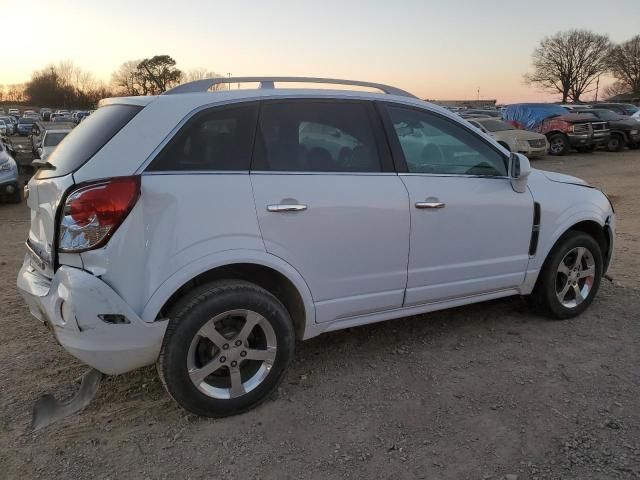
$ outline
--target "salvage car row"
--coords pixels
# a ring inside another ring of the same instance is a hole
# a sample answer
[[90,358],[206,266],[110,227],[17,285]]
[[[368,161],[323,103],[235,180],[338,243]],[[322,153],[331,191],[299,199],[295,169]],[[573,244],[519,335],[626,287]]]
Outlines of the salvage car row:
[[562,105],[538,103],[521,103],[507,106],[501,109],[456,110],[458,114],[469,121],[472,125],[491,136],[509,150],[537,158],[548,152],[552,155],[565,155],[572,149],[585,153],[589,153],[602,146],[611,152],[618,152],[625,148],[636,149],[640,148],[640,109],[632,104],[600,103],[593,105]]
[[47,158],[73,128],[91,113],[89,112],[61,110],[41,109],[39,114],[33,110],[26,110],[21,114],[19,110],[11,108],[6,115],[4,110],[0,108],[0,198],[8,202],[17,203],[21,201],[19,178],[21,167],[17,159],[17,152],[9,137],[15,135],[29,137],[30,149],[35,159],[30,164],[36,168],[46,164]]

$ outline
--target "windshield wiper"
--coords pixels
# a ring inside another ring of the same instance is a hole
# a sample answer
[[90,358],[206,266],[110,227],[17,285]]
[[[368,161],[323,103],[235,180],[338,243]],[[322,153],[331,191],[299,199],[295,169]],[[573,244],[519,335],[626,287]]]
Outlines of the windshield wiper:
[[39,159],[36,159],[32,161],[32,166],[33,164],[36,168],[50,170],[55,170],[56,168],[54,165],[47,161]]

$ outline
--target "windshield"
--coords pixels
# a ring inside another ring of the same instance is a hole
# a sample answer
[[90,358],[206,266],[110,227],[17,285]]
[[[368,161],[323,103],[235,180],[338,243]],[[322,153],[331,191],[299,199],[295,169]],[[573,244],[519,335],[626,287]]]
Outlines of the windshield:
[[69,132],[53,132],[51,133],[47,133],[44,139],[44,145],[45,147],[50,146],[57,146],[68,133]]
[[482,125],[486,130],[490,132],[494,132],[510,130],[515,130],[515,128],[507,123],[500,120],[479,120],[475,120]]
[[35,120],[32,118],[21,118],[18,123],[21,124],[31,124],[35,123]]
[[635,106],[630,104],[627,104],[622,107],[627,115],[632,115],[640,110],[639,108]]
[[612,111],[602,109],[604,110],[600,110],[586,111],[583,113],[592,113],[598,117],[599,119],[606,120],[617,120],[621,119],[620,115]]

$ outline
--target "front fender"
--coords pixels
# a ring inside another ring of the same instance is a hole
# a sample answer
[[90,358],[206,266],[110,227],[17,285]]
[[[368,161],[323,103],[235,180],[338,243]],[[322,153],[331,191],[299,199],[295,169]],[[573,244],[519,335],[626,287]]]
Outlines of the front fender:
[[[545,211],[543,210],[541,218],[540,239],[537,252],[530,260],[527,271],[525,282],[522,288],[522,293],[526,294],[530,293],[535,285],[538,275],[546,259],[554,246],[560,238],[563,235],[574,226],[582,222],[593,222],[604,228],[608,219],[613,217],[612,213],[596,203],[572,206],[563,211],[554,219],[550,219],[550,212],[547,210],[547,222],[544,221]],[[615,227],[612,220],[610,226],[612,233]]]
[[315,323],[315,310],[310,289],[299,272],[286,262],[280,258],[263,251],[238,249],[224,251],[202,257],[186,265],[167,278],[154,292],[144,307],[141,317],[145,322],[153,322],[163,306],[167,301],[179,288],[198,275],[219,267],[244,263],[260,265],[276,270],[290,280],[298,291],[304,303],[305,310],[306,326]]

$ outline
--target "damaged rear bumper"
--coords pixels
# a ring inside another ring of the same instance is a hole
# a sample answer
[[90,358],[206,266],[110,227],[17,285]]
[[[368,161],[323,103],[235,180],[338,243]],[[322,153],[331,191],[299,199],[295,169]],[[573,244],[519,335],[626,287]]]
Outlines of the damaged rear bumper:
[[[122,299],[118,294],[99,278],[83,270],[66,266],[60,267],[51,280],[34,270],[27,256],[18,276],[18,288],[28,305],[32,315],[49,325],[59,343],[71,354],[84,363],[106,374],[119,374],[154,363],[159,355],[167,322],[144,322]],[[120,323],[112,323],[115,318]]]

